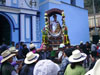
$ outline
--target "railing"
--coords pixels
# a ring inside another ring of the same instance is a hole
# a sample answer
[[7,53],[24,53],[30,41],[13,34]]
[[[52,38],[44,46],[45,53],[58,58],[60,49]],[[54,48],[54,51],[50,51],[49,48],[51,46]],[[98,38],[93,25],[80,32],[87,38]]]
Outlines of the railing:
[[[89,19],[89,28],[94,28],[95,27],[94,23],[94,19],[92,18],[93,19]],[[96,27],[99,28],[100,28],[100,17],[96,18]]]
[[[89,26],[89,28],[95,28],[95,26]],[[100,25],[99,25],[97,26],[96,27],[96,28],[100,28]]]

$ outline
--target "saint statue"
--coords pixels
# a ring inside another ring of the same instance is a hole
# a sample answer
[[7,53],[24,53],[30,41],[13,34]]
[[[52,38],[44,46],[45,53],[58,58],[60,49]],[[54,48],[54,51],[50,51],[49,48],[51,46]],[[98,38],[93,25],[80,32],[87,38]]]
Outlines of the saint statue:
[[54,35],[59,33],[61,30],[61,28],[60,24],[57,20],[57,17],[55,13],[53,16],[54,20],[50,22],[50,26],[49,29],[50,27],[50,32]]

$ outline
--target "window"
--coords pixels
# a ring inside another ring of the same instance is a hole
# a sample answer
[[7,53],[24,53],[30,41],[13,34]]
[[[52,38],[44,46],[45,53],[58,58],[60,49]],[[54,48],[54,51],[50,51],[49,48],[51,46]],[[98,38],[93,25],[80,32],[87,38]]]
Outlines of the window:
[[0,0],[0,4],[5,4],[6,0]]
[[76,5],[76,0],[71,0],[71,4],[74,5]]

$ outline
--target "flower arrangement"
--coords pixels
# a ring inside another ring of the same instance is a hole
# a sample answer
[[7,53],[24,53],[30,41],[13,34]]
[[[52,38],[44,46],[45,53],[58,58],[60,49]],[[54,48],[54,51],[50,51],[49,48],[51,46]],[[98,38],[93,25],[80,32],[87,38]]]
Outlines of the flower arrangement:
[[48,35],[47,37],[48,33],[49,24],[48,20],[49,22],[48,18],[48,14],[46,12],[45,14],[45,18],[44,16],[45,20],[45,27],[42,31],[41,29],[42,35],[42,41],[45,43],[43,44],[48,44]]
[[63,41],[64,44],[69,44],[70,42],[68,37],[68,33],[67,28],[65,24],[65,19],[64,10],[62,13],[62,26],[63,24],[62,31],[64,36]]
[[44,16],[45,20],[45,29],[47,34],[48,34],[49,24],[48,20],[49,22],[48,15],[49,14],[45,13],[45,18]]

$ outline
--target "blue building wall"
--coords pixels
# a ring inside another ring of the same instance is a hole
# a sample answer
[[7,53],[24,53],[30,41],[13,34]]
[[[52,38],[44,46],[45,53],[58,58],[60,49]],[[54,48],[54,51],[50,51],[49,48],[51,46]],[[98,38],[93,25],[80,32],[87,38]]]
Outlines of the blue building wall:
[[[65,21],[66,19],[66,25],[68,28],[68,33],[71,44],[75,45],[73,44],[79,44],[81,40],[82,41],[85,43],[87,41],[89,41],[89,33],[88,18],[88,11],[80,7],[76,7],[68,4],[66,3],[56,4],[58,3],[55,3],[49,2],[45,4],[40,6],[40,14],[41,12],[40,16],[41,14],[40,19],[40,24],[42,25],[41,28],[42,30],[45,25],[44,22],[45,24],[44,19],[44,15],[45,11],[53,8],[56,8],[64,10],[65,16],[66,16]],[[78,3],[80,3],[83,1],[81,0],[82,1]],[[59,18],[58,19],[59,21]]]
[[46,0],[39,0],[39,3],[41,3],[45,1]]
[[[38,24],[40,23],[36,23],[40,20],[37,21],[38,17],[37,18],[38,6],[38,0],[36,0],[37,2],[36,6],[32,5],[32,7],[29,6],[28,1],[29,0],[5,0],[7,1],[3,4],[0,3],[0,13],[3,12],[3,16],[5,12],[6,15],[4,17],[7,19],[10,24],[11,30],[11,36],[10,34],[11,38],[11,41],[15,41],[15,43],[23,41],[21,42],[25,42],[29,47],[30,42],[32,42],[37,46],[35,47],[40,47],[40,40],[36,37],[38,37],[40,36],[36,34],[39,34],[40,30],[39,32],[39,26]],[[8,17],[10,18],[7,18]]]
[[[84,8],[84,0],[74,0],[75,2],[75,6],[78,6]],[[57,1],[61,1],[66,3],[71,4],[71,0],[54,0]]]
[[16,7],[18,7],[19,3],[18,0],[11,0],[11,6]]
[[[49,3],[45,3],[47,4],[40,6],[39,11],[40,9],[40,30],[42,30],[44,28],[45,24],[44,15],[45,11],[47,11],[49,7]],[[42,43],[42,33],[40,31],[40,39]]]
[[10,23],[11,31],[11,41],[15,41],[16,43],[19,42],[19,25],[18,14],[10,13],[6,13],[9,17],[10,21],[12,21],[11,25]]
[[84,8],[84,0],[76,0],[76,6],[78,6]]
[[70,4],[70,0],[55,0],[58,1],[62,1],[67,3]]

